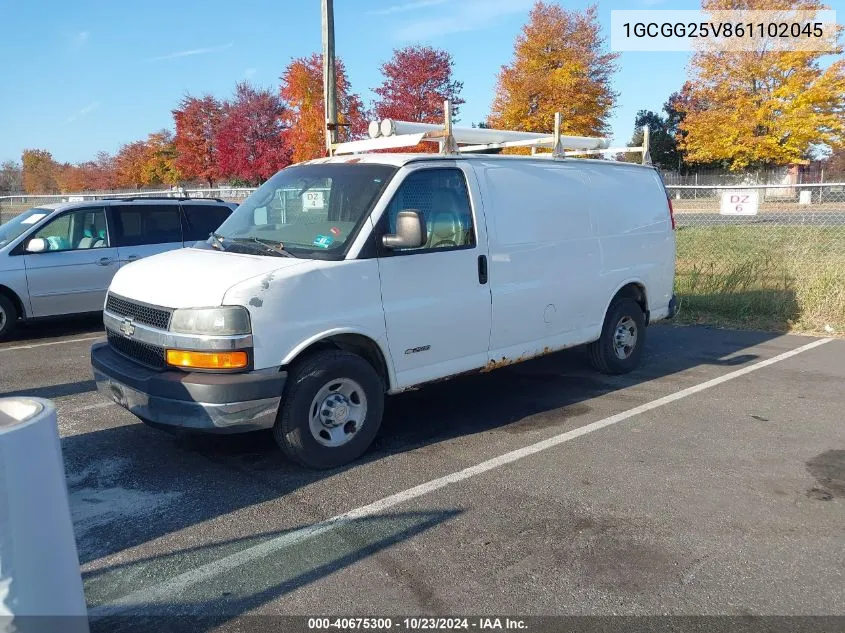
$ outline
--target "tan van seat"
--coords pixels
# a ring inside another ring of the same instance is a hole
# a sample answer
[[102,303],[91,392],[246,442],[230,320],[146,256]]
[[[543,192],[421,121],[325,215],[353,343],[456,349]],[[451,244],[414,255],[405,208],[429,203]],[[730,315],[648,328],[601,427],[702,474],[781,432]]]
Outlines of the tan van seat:
[[429,234],[427,248],[447,247],[464,245],[465,239],[460,210],[462,206],[456,193],[450,189],[438,189],[432,194],[431,205],[428,222]]

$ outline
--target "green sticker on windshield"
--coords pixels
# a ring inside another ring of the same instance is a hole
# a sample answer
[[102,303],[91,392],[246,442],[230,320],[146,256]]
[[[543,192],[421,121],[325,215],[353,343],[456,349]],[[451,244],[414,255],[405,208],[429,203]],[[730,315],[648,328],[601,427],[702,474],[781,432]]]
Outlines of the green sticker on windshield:
[[327,248],[333,243],[334,239],[332,236],[318,235],[312,243],[315,246],[322,248]]

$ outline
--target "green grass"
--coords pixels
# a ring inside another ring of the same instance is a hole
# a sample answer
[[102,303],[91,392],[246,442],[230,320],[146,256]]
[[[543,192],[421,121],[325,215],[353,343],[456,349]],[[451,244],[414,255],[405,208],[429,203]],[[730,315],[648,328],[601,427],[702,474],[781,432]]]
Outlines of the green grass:
[[845,333],[845,226],[825,227],[766,227],[746,226],[683,227],[677,231],[676,292],[681,302],[680,321],[753,328],[829,333],[831,328],[840,334]]

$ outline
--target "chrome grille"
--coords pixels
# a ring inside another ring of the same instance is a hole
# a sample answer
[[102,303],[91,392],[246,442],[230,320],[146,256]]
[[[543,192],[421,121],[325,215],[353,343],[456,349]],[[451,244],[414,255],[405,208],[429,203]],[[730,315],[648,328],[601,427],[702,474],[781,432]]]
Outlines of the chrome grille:
[[165,367],[165,352],[164,348],[128,338],[110,330],[107,330],[107,339],[111,348],[122,355],[132,360],[151,368],[162,369]]
[[113,294],[109,294],[106,303],[106,310],[117,315],[131,318],[136,322],[165,330],[169,327],[172,311],[164,308],[157,308],[122,298]]

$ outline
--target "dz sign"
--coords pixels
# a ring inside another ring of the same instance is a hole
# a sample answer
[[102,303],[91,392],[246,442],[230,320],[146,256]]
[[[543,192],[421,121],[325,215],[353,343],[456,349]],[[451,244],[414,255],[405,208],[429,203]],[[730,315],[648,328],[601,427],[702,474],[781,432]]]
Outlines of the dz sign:
[[720,214],[725,215],[757,215],[759,203],[759,192],[755,190],[744,191],[736,190],[722,192]]

